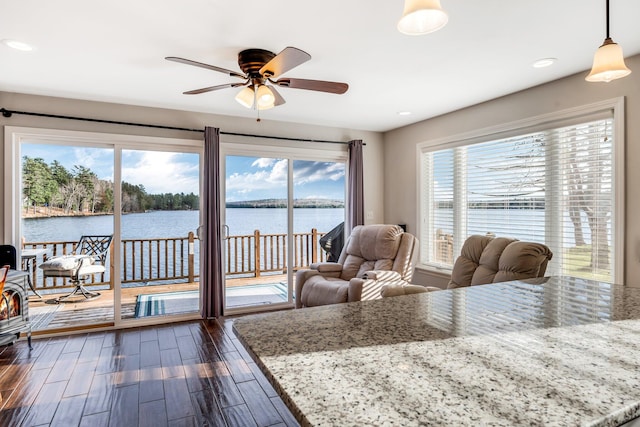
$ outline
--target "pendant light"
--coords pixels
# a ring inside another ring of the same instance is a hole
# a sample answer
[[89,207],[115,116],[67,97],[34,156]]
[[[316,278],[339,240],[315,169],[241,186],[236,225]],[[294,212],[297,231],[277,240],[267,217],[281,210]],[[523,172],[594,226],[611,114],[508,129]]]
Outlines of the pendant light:
[[442,8],[440,4],[440,0],[405,0],[403,15],[396,26],[401,33],[409,35],[420,35],[430,33],[436,31],[445,26],[448,21],[448,16]]
[[591,82],[607,82],[624,77],[630,74],[632,71],[625,66],[622,48],[611,39],[609,33],[609,0],[606,0],[606,37],[603,43],[598,49],[595,54],[591,71],[585,80]]
[[247,108],[256,108],[259,110],[264,110],[272,108],[275,106],[275,97],[272,91],[265,84],[258,84],[254,86],[248,86],[242,89],[235,97],[236,101]]
[[247,108],[252,108],[254,104],[255,99],[255,95],[254,88],[250,86],[245,87],[236,95],[235,100],[242,105]]

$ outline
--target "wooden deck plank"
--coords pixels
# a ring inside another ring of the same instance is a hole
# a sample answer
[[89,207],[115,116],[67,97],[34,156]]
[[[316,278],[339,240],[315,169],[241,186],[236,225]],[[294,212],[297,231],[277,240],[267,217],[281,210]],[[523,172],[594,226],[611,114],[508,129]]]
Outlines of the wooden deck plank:
[[[69,329],[76,329],[86,326],[112,325],[114,321],[113,311],[115,294],[114,290],[100,290],[102,295],[98,298],[86,301],[63,303],[56,306],[52,319],[47,326],[34,330],[35,334],[62,331]],[[192,283],[168,284],[152,284],[144,286],[122,288],[121,293],[121,319],[135,319],[135,308],[138,295],[172,292],[191,291],[199,289],[199,282]],[[226,287],[231,288],[235,287],[286,282],[286,275],[266,275],[268,276],[230,279],[226,280]],[[46,301],[60,294],[47,294],[42,299],[32,294],[29,298],[29,307],[33,312],[43,307],[53,308]],[[80,343],[73,342],[68,345],[80,345]],[[64,351],[74,351],[70,348]],[[61,289],[60,292],[68,292]]]

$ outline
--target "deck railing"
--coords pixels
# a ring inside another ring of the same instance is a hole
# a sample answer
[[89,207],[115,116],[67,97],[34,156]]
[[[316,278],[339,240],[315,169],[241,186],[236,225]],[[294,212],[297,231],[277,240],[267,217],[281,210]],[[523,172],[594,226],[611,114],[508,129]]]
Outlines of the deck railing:
[[[199,277],[199,241],[191,231],[186,237],[155,238],[143,239],[122,239],[121,244],[121,263],[120,282],[125,285],[138,283],[144,285],[154,282],[175,283],[183,282],[192,283]],[[287,234],[263,234],[257,229],[253,234],[229,236],[223,241],[227,256],[225,261],[227,277],[258,277],[265,273],[287,273]],[[62,289],[72,287],[68,280],[61,278],[44,278],[38,265],[50,258],[73,253],[77,242],[73,241],[55,241],[53,242],[24,242],[24,249],[43,249],[47,251],[29,263],[32,282],[37,290]],[[294,233],[293,238],[293,270],[308,267],[311,263],[326,261],[326,254],[320,245],[319,240],[325,233],[312,229],[310,233]],[[107,271],[103,274],[92,277],[86,284],[113,288],[112,274],[113,256],[113,244],[111,254],[107,262]]]
[[[270,273],[275,272],[286,273],[287,269],[286,261],[287,255],[287,234],[261,234],[259,230],[255,230],[253,234],[247,235],[228,236],[225,242],[227,255],[226,264],[227,276],[251,275],[258,278],[263,273]],[[318,232],[315,228],[309,233],[297,233],[293,235],[293,266],[294,270],[307,267],[312,263],[326,261],[326,254],[319,244],[319,240],[325,233]]]

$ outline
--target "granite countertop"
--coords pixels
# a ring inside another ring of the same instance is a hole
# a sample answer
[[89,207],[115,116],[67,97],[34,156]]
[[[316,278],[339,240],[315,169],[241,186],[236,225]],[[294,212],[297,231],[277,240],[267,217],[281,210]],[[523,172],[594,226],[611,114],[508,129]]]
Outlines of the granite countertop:
[[509,282],[375,300],[247,316],[234,320],[234,330],[301,424],[319,426],[377,425],[388,426],[433,425],[571,425],[604,426],[617,425],[640,415],[640,288],[566,277]]

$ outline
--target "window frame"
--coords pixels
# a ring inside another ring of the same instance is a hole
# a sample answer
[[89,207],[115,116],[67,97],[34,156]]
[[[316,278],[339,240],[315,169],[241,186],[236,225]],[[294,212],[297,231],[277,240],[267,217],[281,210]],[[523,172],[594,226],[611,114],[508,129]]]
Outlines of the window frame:
[[[114,207],[113,230],[114,238],[112,242],[113,254],[112,270],[117,272],[121,272],[121,239],[122,229],[121,218],[122,150],[172,151],[197,154],[199,158],[199,170],[203,171],[204,163],[203,143],[201,139],[193,139],[93,132],[61,129],[38,128],[14,126],[4,126],[4,170],[4,201],[5,205],[3,231],[5,241],[19,248],[21,239],[21,196],[22,168],[21,143],[31,143],[112,149],[114,158]],[[105,328],[113,327],[118,328],[124,325],[136,325],[159,324],[167,319],[162,317],[154,318],[122,319],[121,300],[122,287],[120,274],[114,274],[112,278],[114,295],[113,306],[113,325],[106,324]],[[173,315],[172,321],[190,320],[201,317],[198,313],[180,315]],[[203,194],[203,182],[200,176],[198,193]],[[199,222],[203,222],[203,210],[199,207],[200,215]],[[92,327],[89,323],[80,327]]]
[[[226,225],[226,156],[242,156],[253,157],[268,156],[287,160],[287,250],[286,257],[287,265],[293,265],[294,249],[293,232],[288,232],[294,230],[294,214],[293,210],[294,194],[294,162],[298,160],[343,163],[345,168],[344,191],[345,203],[349,198],[348,186],[349,172],[348,153],[345,145],[332,146],[322,149],[305,147],[275,146],[259,145],[235,141],[231,138],[225,137],[220,143],[220,156],[222,160],[220,166],[221,188],[219,201],[221,208],[221,223]],[[263,312],[272,310],[281,304],[270,304],[265,306],[243,306],[235,308],[227,308],[225,296],[225,313],[232,315]],[[288,301],[282,303],[281,307],[293,307],[294,283],[295,274],[292,269],[287,269]],[[347,214],[347,209],[345,204],[345,217]],[[222,252],[226,252],[224,246]]]
[[[426,212],[432,200],[430,194],[425,193],[427,182],[432,177],[426,177],[425,153],[466,146],[483,142],[493,141],[590,121],[609,111],[613,113],[613,136],[614,140],[612,157],[613,173],[613,210],[611,221],[613,244],[611,248],[613,255],[612,276],[614,282],[620,282],[624,277],[624,255],[625,241],[624,230],[626,206],[625,193],[625,168],[624,155],[626,147],[624,97],[615,98],[506,123],[419,143],[416,147],[417,192],[416,196],[418,201],[416,205],[417,231],[420,241],[420,258],[417,265],[419,269],[447,274],[451,273],[452,267],[426,262],[422,254],[431,252],[431,240],[427,234],[429,230]],[[455,259],[460,252],[462,239],[454,239],[453,255]]]

